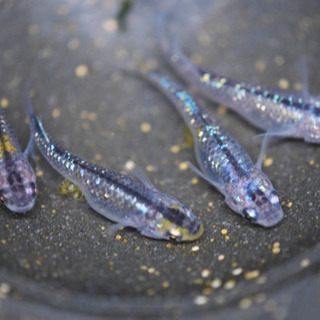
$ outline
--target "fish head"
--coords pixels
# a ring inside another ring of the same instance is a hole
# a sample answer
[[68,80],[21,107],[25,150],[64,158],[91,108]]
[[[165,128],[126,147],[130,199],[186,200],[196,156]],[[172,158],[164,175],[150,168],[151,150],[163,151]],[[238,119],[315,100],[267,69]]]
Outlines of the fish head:
[[259,169],[255,168],[248,179],[240,179],[238,183],[230,186],[226,198],[227,204],[235,211],[251,222],[266,227],[271,227],[276,225],[283,219],[284,215],[282,210],[280,197],[277,191],[275,190],[270,181]]
[[35,176],[32,169],[29,164],[20,163],[17,167],[17,169],[7,173],[6,176],[6,181],[2,184],[2,188],[0,190],[0,201],[11,211],[17,213],[24,213],[28,211],[33,208],[36,196],[37,191],[36,182]]
[[171,240],[178,242],[185,242],[194,241],[198,239],[203,233],[203,226],[200,220],[188,206],[180,204],[177,200],[168,204],[159,207],[155,218],[151,219],[148,225],[148,227],[144,229],[142,233],[145,235],[155,238]]

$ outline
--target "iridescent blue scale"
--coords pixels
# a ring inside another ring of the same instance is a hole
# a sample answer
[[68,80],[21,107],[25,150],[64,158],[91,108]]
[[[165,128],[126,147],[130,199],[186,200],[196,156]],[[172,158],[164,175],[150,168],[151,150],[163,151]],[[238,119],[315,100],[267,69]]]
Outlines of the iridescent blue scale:
[[161,38],[161,47],[166,60],[176,73],[186,82],[194,86],[206,97],[211,100],[222,104],[229,107],[255,126],[264,130],[269,134],[274,136],[300,138],[311,143],[320,143],[320,98],[307,94],[294,94],[283,91],[264,88],[247,83],[237,81],[204,69],[195,65],[175,46],[171,45],[164,35],[163,30],[160,30]]
[[[183,87],[168,77],[155,72],[148,74],[137,70],[136,73],[149,81],[159,89],[173,104],[185,121],[193,135],[196,154],[201,171],[191,165],[190,166],[193,170],[214,186],[225,196],[225,200],[229,207],[246,218],[255,223],[267,227],[273,226],[282,220],[283,214],[280,203],[280,199],[266,175],[257,167],[252,162],[249,156],[237,141],[208,114],[191,95],[187,93]],[[247,199],[247,189],[253,190],[254,199]],[[221,85],[226,85],[224,80]],[[264,192],[260,193],[263,188]]]
[[26,154],[22,153],[16,136],[14,133],[12,128],[6,118],[2,107],[0,107],[0,201],[10,210],[17,213],[24,213],[33,208],[36,196],[36,177],[32,168],[27,158]]
[[114,229],[128,226],[136,229],[142,234],[148,237],[160,239],[173,239],[177,241],[193,241],[200,237],[203,232],[203,227],[200,221],[191,209],[184,205],[174,198],[157,190],[143,173],[132,171],[142,183],[129,177],[86,161],[62,148],[47,134],[40,120],[34,113],[29,95],[26,109],[30,119],[30,127],[32,136],[37,146],[45,158],[51,165],[55,169],[66,178],[74,183],[83,192],[88,203],[93,209],[110,220],[118,223]]

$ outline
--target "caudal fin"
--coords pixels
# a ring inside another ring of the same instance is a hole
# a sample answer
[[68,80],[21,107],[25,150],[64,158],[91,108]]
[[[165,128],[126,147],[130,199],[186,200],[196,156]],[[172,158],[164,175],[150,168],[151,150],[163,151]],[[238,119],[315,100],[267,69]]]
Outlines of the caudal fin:
[[25,111],[26,113],[30,118],[35,115],[34,111],[30,94],[31,88],[36,72],[36,67],[34,66],[31,71],[31,73],[28,80],[26,85],[24,97],[25,103]]
[[[168,23],[168,9],[163,9],[157,16],[157,23],[156,27],[157,31],[157,37],[159,41],[161,50],[165,58],[167,58],[173,54],[174,52],[181,53],[181,51],[179,48],[178,44],[173,41],[170,41],[170,40],[166,33],[166,26]],[[176,2],[175,0],[171,6],[171,9],[175,7]]]
[[157,16],[157,35],[160,45],[161,50],[163,55],[166,56],[170,53],[170,49],[171,45],[169,40],[167,36],[166,37],[165,27],[167,19],[167,12],[163,11],[161,11]]

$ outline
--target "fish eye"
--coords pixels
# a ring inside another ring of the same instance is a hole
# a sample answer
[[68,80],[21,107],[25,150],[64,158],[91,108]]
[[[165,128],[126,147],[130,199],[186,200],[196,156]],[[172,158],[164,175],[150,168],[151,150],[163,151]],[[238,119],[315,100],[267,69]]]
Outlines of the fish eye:
[[0,192],[0,202],[5,202],[5,196],[3,195],[9,191],[6,189],[1,189]]
[[32,196],[33,196],[37,193],[37,189],[35,184],[34,182],[30,182],[27,188],[26,187],[26,192]]
[[170,239],[175,240],[176,240],[181,237],[181,233],[179,229],[177,228],[173,228],[168,231]]
[[256,196],[252,190],[250,189],[248,189],[247,192],[247,196],[248,196],[250,200],[255,201],[256,197]]
[[257,219],[257,213],[255,209],[253,208],[245,208],[244,210],[243,208],[242,215],[249,221],[256,221]]
[[279,205],[280,203],[280,199],[279,195],[277,191],[273,190],[274,191],[270,192],[269,198],[268,198],[271,204],[274,205]]

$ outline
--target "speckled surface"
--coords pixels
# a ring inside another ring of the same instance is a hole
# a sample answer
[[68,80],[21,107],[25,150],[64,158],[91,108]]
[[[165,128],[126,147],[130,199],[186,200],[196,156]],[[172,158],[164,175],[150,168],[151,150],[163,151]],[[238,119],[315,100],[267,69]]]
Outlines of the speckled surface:
[[[23,148],[27,145],[29,132],[23,111],[24,87],[34,64],[38,69],[35,84],[34,106],[48,132],[58,141],[75,154],[118,171],[129,158],[145,169],[156,186],[194,208],[204,222],[205,232],[199,241],[188,244],[178,244],[144,238],[133,230],[123,230],[110,237],[106,234],[110,222],[94,212],[86,204],[58,192],[59,177],[40,157],[37,163],[39,192],[35,208],[24,217],[18,217],[1,206],[0,225],[0,319],[28,318],[33,319],[120,317],[143,318],[178,318],[229,319],[245,317],[249,319],[298,319],[302,315],[314,315],[317,310],[316,302],[319,297],[319,189],[319,147],[292,140],[273,143],[268,150],[264,169],[282,196],[285,219],[279,226],[268,230],[251,225],[227,208],[220,194],[183,165],[186,160],[195,163],[194,151],[184,141],[184,123],[164,97],[143,81],[115,73],[108,80],[106,74],[117,65],[138,64],[168,72],[159,53],[155,28],[156,15],[164,4],[157,1],[135,1],[128,18],[126,32],[118,32],[114,19],[121,1],[80,1],[0,0],[0,101],[14,127]],[[234,78],[294,91],[304,87],[301,58],[305,55],[308,65],[308,82],[311,93],[319,94],[319,64],[320,4],[315,1],[215,1],[190,1],[179,1],[168,22],[168,32],[196,63]],[[203,100],[204,106],[233,134],[256,160],[260,146],[251,137],[260,133],[234,114]]]

